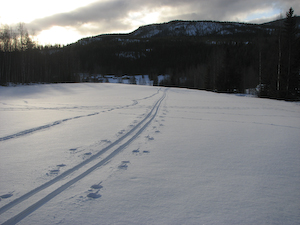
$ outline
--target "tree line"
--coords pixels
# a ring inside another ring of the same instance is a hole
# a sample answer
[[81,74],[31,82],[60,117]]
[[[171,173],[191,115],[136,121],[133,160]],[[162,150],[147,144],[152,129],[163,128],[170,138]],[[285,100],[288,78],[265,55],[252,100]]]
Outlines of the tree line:
[[7,85],[10,83],[20,83],[24,84],[31,83],[42,83],[65,82],[74,82],[74,74],[78,68],[70,49],[57,45],[52,46],[52,45],[47,46],[37,45],[31,38],[24,24],[20,23],[16,28],[9,27],[8,25],[4,25],[1,27],[0,38],[0,85]]
[[[188,87],[229,93],[235,92],[244,93],[245,89],[256,88],[259,96],[280,99],[300,99],[300,33],[296,23],[297,17],[294,16],[294,10],[290,8],[284,20],[279,20],[273,31],[269,33],[265,31],[256,32],[254,37],[243,37],[239,40],[233,37],[227,37],[222,39],[223,42],[201,47],[203,57],[197,56],[197,62],[186,64],[182,67],[178,66],[171,69],[171,75],[164,83],[164,85]],[[188,52],[187,56],[191,55],[196,56]]]
[[[23,24],[19,24],[16,30],[5,25],[1,27],[0,40],[0,84],[5,85],[12,83],[31,83],[80,82],[80,74],[90,75],[101,74],[127,75],[148,74],[156,85],[175,86],[231,93],[236,92],[244,93],[246,89],[257,88],[259,96],[282,99],[300,99],[300,52],[299,29],[296,23],[298,17],[294,17],[294,12],[291,7],[286,14],[286,18],[278,22],[271,31],[267,29],[258,29],[254,34],[242,33],[235,35],[200,37],[189,37],[185,36],[146,38],[134,38],[129,35],[105,35],[94,41],[80,41],[67,46],[39,46],[31,40]],[[162,83],[158,84],[157,77],[160,73],[169,75]]]

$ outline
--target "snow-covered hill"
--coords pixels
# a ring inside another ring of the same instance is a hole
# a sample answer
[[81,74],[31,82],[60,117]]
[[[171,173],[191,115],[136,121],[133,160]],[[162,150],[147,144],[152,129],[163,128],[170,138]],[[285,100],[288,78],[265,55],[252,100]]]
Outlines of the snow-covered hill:
[[[231,22],[209,21],[183,21],[178,20],[165,23],[151,24],[142,26],[130,33],[126,34],[112,34],[100,35],[93,37],[83,39],[78,42],[83,45],[95,41],[99,41],[103,40],[103,37],[107,37],[109,36],[126,43],[139,42],[141,38],[170,37],[225,37],[229,35],[235,35],[235,38],[239,37],[240,34],[244,35],[248,39],[247,35],[252,35],[262,31],[268,34],[274,32],[277,25],[276,23],[256,24],[247,23]],[[300,21],[297,16],[297,24]]]
[[266,29],[263,27],[258,26],[260,25],[242,23],[230,22],[203,21],[172,21],[168,23],[158,24],[153,24],[141,27],[132,33],[131,34],[133,37],[148,38],[160,36],[197,36],[220,35],[239,34],[237,33],[246,32],[253,33],[259,29]]
[[300,143],[299,139],[300,123],[300,105],[296,103],[223,94],[195,90],[119,84],[80,83],[82,84],[60,84],[5,87],[0,87],[0,223],[5,224],[107,224],[265,224],[300,224]]

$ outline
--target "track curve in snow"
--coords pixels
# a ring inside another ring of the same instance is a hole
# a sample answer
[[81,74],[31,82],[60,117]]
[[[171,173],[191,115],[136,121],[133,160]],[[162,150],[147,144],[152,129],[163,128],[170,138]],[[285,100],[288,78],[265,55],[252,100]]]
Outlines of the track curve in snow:
[[[123,150],[131,143],[146,129],[156,116],[162,102],[166,96],[167,89],[166,88],[161,97],[156,101],[148,114],[136,125],[129,131],[114,142],[108,146],[104,148],[94,155],[72,168],[66,171],[55,178],[32,190],[9,203],[1,208],[0,209],[0,215],[4,213],[10,209],[20,204],[24,201],[28,199],[41,191],[64,179],[65,183],[58,188],[53,191],[47,192],[47,195],[41,198],[35,203],[31,205],[21,212],[15,215],[5,222],[2,225],[15,224],[20,221],[36,210],[62,192],[75,183],[88,175],[92,172],[99,167],[103,165],[113,158]],[[65,178],[70,174],[75,172],[84,166],[88,165],[90,162],[94,161],[98,158],[103,154],[108,151],[110,152],[107,156],[95,164],[91,165],[83,172],[73,178]]]

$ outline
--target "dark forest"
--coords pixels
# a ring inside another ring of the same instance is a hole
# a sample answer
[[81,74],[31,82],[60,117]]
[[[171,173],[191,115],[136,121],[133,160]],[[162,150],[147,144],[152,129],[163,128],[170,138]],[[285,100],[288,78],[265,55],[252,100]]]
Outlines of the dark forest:
[[[191,88],[228,93],[244,93],[246,89],[257,89],[259,97],[264,97],[291,100],[300,100],[300,46],[299,17],[295,16],[292,7],[286,14],[286,18],[263,25],[252,25],[249,31],[249,25],[245,24],[242,32],[226,34],[212,34],[204,36],[171,35],[167,34],[151,37],[140,37],[129,34],[102,35],[95,37],[87,38],[66,46],[38,46],[30,38],[24,24],[20,23],[16,30],[4,25],[1,27],[0,38],[0,85],[38,83],[82,82],[80,74],[94,75],[99,74],[103,75],[114,74],[115,76],[145,74],[149,75],[156,85]],[[156,77],[162,73],[170,76],[159,84]],[[221,23],[227,25],[226,21]]]

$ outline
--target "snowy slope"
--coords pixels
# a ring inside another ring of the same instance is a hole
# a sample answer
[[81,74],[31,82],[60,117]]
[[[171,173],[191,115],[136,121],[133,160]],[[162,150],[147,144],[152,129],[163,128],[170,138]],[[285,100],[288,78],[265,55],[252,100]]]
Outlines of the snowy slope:
[[144,26],[141,27],[132,33],[134,37],[135,36],[145,38],[149,38],[161,34],[166,33],[170,36],[181,36],[179,35],[188,36],[202,36],[206,35],[215,34],[219,32],[223,29],[223,31],[224,29],[231,25],[226,25],[226,26],[220,23],[205,21],[194,22],[182,21],[175,21],[171,22],[162,24],[155,24]]
[[215,36],[223,35],[227,35],[241,33],[246,33],[250,34],[259,31],[263,30],[271,32],[275,29],[270,26],[261,26],[257,24],[252,24],[233,22],[204,21],[170,21],[172,22],[157,24],[152,24],[140,27],[128,35],[139,38],[146,38],[166,36],[170,37],[173,36],[195,36],[202,37],[212,35],[217,35]]
[[[164,23],[151,24],[142,26],[130,33],[122,34],[108,34],[100,35],[92,37],[84,38],[78,41],[81,45],[85,45],[90,43],[94,41],[102,41],[106,36],[111,37],[115,40],[120,42],[127,43],[140,42],[141,38],[144,39],[159,37],[223,37],[227,35],[233,35],[242,34],[246,37],[248,36],[262,31],[270,34],[275,31],[275,24],[270,23],[264,24],[256,24],[233,22],[207,21],[184,21],[177,20]],[[124,53],[120,56],[132,57],[130,54]],[[231,41],[237,41],[234,37]]]
[[244,97],[193,90],[119,84],[62,84],[7,87],[0,87],[0,194],[2,198],[0,202],[0,224],[92,224],[300,224],[300,142],[299,138],[300,124],[300,106],[296,103]]

